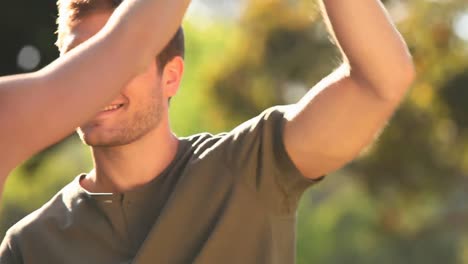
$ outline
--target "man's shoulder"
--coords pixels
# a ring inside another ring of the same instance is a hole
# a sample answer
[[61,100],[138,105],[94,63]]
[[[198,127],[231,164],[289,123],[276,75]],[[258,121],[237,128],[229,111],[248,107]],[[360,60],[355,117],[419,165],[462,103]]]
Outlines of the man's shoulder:
[[189,144],[188,152],[193,153],[195,157],[204,156],[208,153],[211,152],[226,150],[226,152],[237,152],[239,145],[249,145],[247,141],[241,139],[248,138],[251,140],[256,140],[259,135],[259,131],[268,126],[267,130],[277,130],[277,125],[281,126],[285,119],[285,112],[293,106],[289,105],[279,105],[266,109],[261,113],[246,121],[241,123],[229,131],[216,134],[212,134],[207,132],[196,134],[186,137],[180,138]]
[[181,138],[184,141],[188,142],[188,145],[190,145],[192,150],[196,151],[207,146],[211,146],[215,144],[219,141],[223,139],[228,133],[225,132],[217,134],[213,134],[208,132],[204,132],[202,133],[194,134],[190,136]]
[[185,152],[189,152],[195,155],[202,153],[212,148],[219,143],[225,139],[228,133],[211,134],[212,133],[204,132],[185,137],[180,138],[184,143],[186,147]]
[[7,232],[7,236],[20,237],[25,235],[37,233],[41,230],[44,230],[44,226],[50,226],[50,224],[65,223],[68,216],[67,212],[71,212],[71,207],[76,203],[79,198],[78,193],[76,190],[76,186],[75,180],[63,188],[46,203],[42,206],[26,216],[11,227]]

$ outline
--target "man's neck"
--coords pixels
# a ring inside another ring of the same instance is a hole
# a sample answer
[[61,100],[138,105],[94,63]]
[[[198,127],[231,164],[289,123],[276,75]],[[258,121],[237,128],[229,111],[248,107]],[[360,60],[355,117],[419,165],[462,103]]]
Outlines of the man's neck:
[[168,130],[163,133],[155,131],[130,144],[116,147],[96,147],[92,148],[93,156],[95,165],[95,169],[82,180],[80,185],[88,191],[95,193],[121,193],[141,186],[151,181],[167,168],[176,156],[179,143],[178,138]]

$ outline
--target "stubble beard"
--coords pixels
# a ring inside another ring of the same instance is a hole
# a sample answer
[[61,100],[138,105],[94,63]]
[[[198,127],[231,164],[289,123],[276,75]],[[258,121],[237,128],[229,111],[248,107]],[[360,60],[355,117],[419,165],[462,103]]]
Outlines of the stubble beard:
[[140,139],[152,131],[158,128],[162,119],[162,97],[154,94],[152,100],[153,103],[144,108],[138,110],[137,112],[133,113],[131,117],[119,123],[117,128],[113,129],[110,135],[98,136],[96,137],[91,134],[99,131],[91,131],[98,128],[93,128],[94,124],[88,124],[81,128],[81,126],[77,131],[83,143],[91,147],[101,148],[108,147],[115,147],[130,144]]

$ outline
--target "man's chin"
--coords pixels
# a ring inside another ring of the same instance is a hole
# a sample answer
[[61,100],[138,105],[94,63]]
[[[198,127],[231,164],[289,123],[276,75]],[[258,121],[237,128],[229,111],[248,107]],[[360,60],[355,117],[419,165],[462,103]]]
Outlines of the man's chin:
[[82,142],[86,145],[94,148],[103,147],[101,148],[112,147],[116,147],[128,144],[127,140],[124,139],[126,138],[119,137],[115,137],[117,136],[112,137],[109,135],[103,135],[103,134],[96,131],[90,132],[79,129],[78,128],[77,132]]
[[100,141],[96,139],[92,139],[94,138],[90,136],[85,133],[78,133],[80,138],[83,143],[83,144],[87,145],[91,147],[94,147],[102,144],[102,142],[98,142]]
[[81,128],[77,128],[77,132],[82,142],[86,145],[93,147],[105,146],[109,145],[109,141],[111,140],[106,140],[103,136],[98,134],[98,131],[92,131],[92,129]]
[[82,136],[84,137],[80,137],[82,142],[86,145],[90,147],[97,148],[102,147],[100,148],[115,147],[123,145],[121,143],[121,142],[110,140],[97,139],[92,137],[86,136]]

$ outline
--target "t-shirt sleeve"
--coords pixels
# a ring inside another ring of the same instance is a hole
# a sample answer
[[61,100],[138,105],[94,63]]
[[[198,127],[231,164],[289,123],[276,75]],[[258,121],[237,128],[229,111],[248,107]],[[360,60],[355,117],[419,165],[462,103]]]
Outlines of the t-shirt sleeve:
[[296,167],[288,155],[284,145],[283,136],[284,126],[286,121],[285,112],[289,106],[278,106],[266,110],[258,116],[242,124],[228,134],[231,139],[231,146],[228,160],[241,179],[248,187],[253,189],[259,198],[264,200],[269,209],[278,214],[295,214],[300,197],[307,188],[321,180],[323,177],[318,180],[312,180],[305,177]]
[[21,259],[18,257],[19,253],[16,249],[13,238],[8,232],[0,245],[0,264],[18,264],[22,263]]

